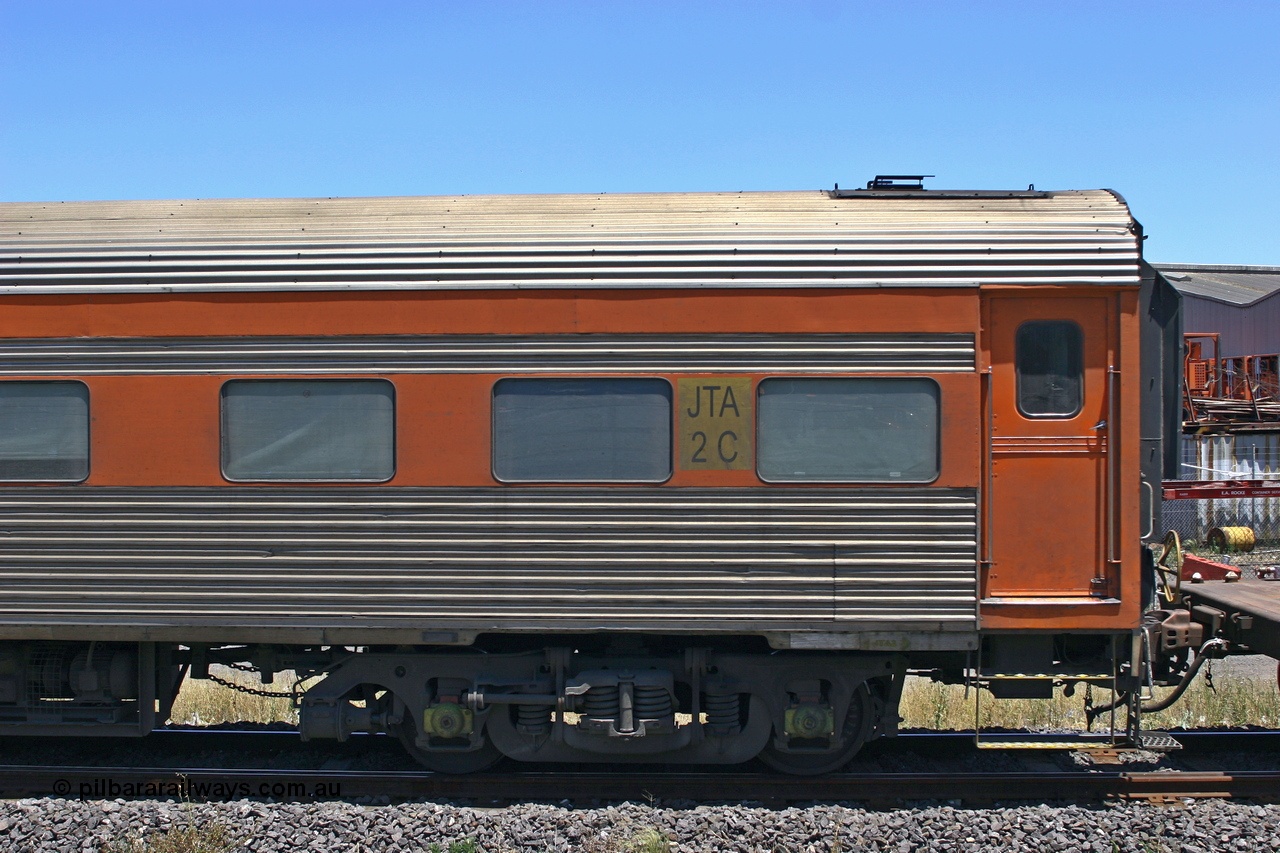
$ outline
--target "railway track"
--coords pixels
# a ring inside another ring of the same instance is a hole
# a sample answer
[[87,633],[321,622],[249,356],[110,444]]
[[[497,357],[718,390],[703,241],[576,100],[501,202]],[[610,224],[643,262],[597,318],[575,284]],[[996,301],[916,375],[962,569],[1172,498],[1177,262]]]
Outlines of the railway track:
[[858,802],[884,806],[931,800],[958,801],[970,806],[1005,801],[1093,801],[1107,799],[1142,799],[1160,801],[1189,798],[1243,798],[1280,802],[1280,771],[1212,772],[1106,770],[1069,773],[907,773],[837,774],[813,778],[796,778],[757,773],[619,772],[524,772],[454,776],[411,771],[346,772],[208,768],[64,767],[0,766],[0,794],[6,797],[52,796],[85,799],[145,798],[207,800],[252,798],[293,801],[364,798],[403,800],[458,800],[497,805],[513,802],[691,801],[702,802],[758,802],[770,805],[816,802]]
[[[297,748],[302,744],[296,731],[278,730],[193,729],[172,728],[153,731],[144,742],[158,747],[184,749],[282,749]],[[1171,733],[1186,753],[1250,751],[1255,752],[1276,752],[1280,761],[1280,730],[1191,730]],[[927,755],[944,753],[950,755],[975,750],[973,732],[909,732],[873,742],[863,749],[862,756],[898,752],[914,752]],[[355,734],[344,744],[322,741],[310,743],[342,751],[345,747],[354,751],[385,748],[394,752],[401,749],[398,739],[387,736]],[[1063,737],[1060,733],[1010,732],[991,736],[1023,743],[1045,743],[1062,741]],[[1110,743],[1107,735],[1097,734],[1083,739],[1081,744],[1101,749],[1109,748]]]
[[[296,730],[229,729],[157,729],[138,743],[159,752],[227,751],[251,754],[258,752],[283,752],[307,746],[335,753],[387,752],[401,756],[402,748],[398,739],[385,735],[352,734],[345,744],[321,740],[304,744]],[[1172,735],[1181,745],[1180,755],[1220,752],[1276,753],[1276,760],[1280,763],[1280,730],[1239,730],[1231,731],[1195,730],[1177,731]],[[953,756],[974,750],[974,735],[963,731],[914,731],[869,743],[859,757],[870,757],[904,753]],[[999,738],[1029,744],[1059,742],[1061,735],[1050,733],[1003,733]],[[101,748],[104,741],[93,738],[63,738],[63,744],[81,744],[85,748]],[[0,754],[5,754],[4,746],[21,749],[36,741],[21,738],[0,739]],[[1111,745],[1106,735],[1098,734],[1084,740],[1085,747],[1105,749]]]
[[[1272,769],[1239,771],[1140,769],[1117,763],[1104,738],[1098,738],[1092,754],[1103,759],[1065,771],[1044,769],[1026,772],[887,772],[863,770],[814,778],[797,778],[727,767],[690,772],[629,767],[548,770],[536,765],[512,765],[500,772],[451,777],[418,770],[309,770],[207,766],[208,753],[226,750],[245,755],[287,753],[300,747],[296,731],[158,730],[144,742],[174,757],[174,766],[97,766],[87,763],[50,764],[47,757],[0,766],[0,797],[54,796],[88,799],[143,798],[180,798],[198,801],[249,798],[295,801],[371,798],[398,800],[463,800],[478,804],[568,801],[573,804],[625,801],[761,802],[770,805],[813,802],[855,802],[889,806],[916,801],[943,800],[975,805],[1000,801],[1092,801],[1111,799],[1245,798],[1280,802],[1280,731],[1177,732],[1184,754],[1203,756],[1219,754],[1277,755]],[[971,733],[908,733],[868,748],[867,758],[908,754],[951,759],[977,753]],[[325,744],[334,755],[396,754],[397,743],[389,737],[365,736],[345,745]],[[1018,741],[1054,740],[1059,736],[1017,733]],[[207,763],[184,767],[183,754]]]

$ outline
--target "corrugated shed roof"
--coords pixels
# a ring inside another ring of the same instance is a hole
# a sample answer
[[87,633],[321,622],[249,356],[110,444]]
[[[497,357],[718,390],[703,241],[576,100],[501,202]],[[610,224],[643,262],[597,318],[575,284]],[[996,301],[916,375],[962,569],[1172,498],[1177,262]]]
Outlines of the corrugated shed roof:
[[0,203],[0,293],[405,289],[967,286],[982,282],[1033,284],[1136,284],[1140,250],[1128,209],[1116,193],[1100,190],[990,194],[935,192],[834,196],[828,192],[698,193],[428,197],[335,199]]
[[1270,266],[1246,266],[1171,264],[1153,264],[1179,292],[1242,307],[1251,305],[1280,291],[1280,267]]

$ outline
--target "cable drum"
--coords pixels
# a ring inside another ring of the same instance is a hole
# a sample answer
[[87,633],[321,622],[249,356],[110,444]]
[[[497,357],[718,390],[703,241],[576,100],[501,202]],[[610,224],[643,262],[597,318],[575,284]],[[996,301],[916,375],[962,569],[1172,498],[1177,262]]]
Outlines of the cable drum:
[[1252,528],[1245,526],[1213,527],[1209,532],[1205,543],[1210,547],[1222,553],[1238,552],[1245,553],[1252,552],[1256,544],[1256,535]]

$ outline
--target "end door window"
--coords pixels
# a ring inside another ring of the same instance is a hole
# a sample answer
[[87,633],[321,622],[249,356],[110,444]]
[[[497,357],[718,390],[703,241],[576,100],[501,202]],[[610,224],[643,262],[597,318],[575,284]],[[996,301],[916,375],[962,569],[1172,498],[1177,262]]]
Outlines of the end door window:
[[1027,418],[1071,418],[1080,413],[1083,403],[1083,338],[1081,328],[1072,321],[1036,320],[1022,323],[1016,332],[1015,353],[1018,411]]

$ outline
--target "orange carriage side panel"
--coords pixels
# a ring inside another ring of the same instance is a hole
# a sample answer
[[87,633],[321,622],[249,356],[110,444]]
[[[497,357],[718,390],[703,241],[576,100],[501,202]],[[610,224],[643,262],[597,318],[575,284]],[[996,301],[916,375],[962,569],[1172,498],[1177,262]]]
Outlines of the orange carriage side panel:
[[698,291],[684,290],[612,291],[486,291],[469,293],[432,291],[337,293],[258,293],[5,297],[0,323],[1,337],[104,337],[306,335],[665,333],[713,333],[974,332],[979,325],[976,290],[718,290]]
[[[403,458],[393,485],[497,485],[491,474],[490,413],[492,388],[500,375],[469,376],[392,377],[399,388],[422,388],[422,392],[414,394],[415,406],[404,405],[398,417],[399,444]],[[939,487],[973,488],[979,476],[977,437],[981,422],[976,380],[972,375],[945,375],[936,377],[943,403],[940,457],[942,461],[940,475],[931,485]],[[674,448],[673,474],[665,485],[675,487],[769,488],[757,475],[754,462],[745,470],[686,470],[679,465],[680,447]],[[664,375],[675,386],[682,377]],[[764,375],[751,374],[753,387]],[[410,395],[397,393],[399,397],[407,400]],[[510,484],[508,488],[521,488],[521,484]],[[820,489],[824,484],[805,484]],[[543,487],[556,484],[531,484]]]
[[[979,315],[976,289],[949,291],[779,291],[481,292],[214,294],[147,296],[59,296],[7,299],[0,317],[0,334],[15,337],[120,337],[391,334],[752,333],[974,332]],[[235,375],[131,375],[82,376],[92,389],[91,485],[230,485],[221,477],[219,440],[220,386]],[[406,374],[386,376],[397,386],[397,469],[391,485],[495,485],[490,469],[490,411],[492,387],[499,375]],[[976,374],[937,375],[942,395],[941,475],[934,485],[972,488],[978,483],[980,414]],[[751,470],[683,470],[676,465],[669,486],[765,487]]]
[[431,485],[490,486],[495,484],[491,471],[491,388],[495,378],[482,375],[406,375],[391,377],[397,388],[397,473],[391,484],[408,486]]
[[[238,486],[223,479],[220,466],[220,388],[232,376],[131,376],[83,376],[90,387],[92,420],[90,477],[87,486]],[[386,376],[396,388],[396,471],[390,486],[498,486],[491,472],[491,394],[499,375],[395,374]],[[937,376],[943,402],[940,475],[932,486],[973,488],[979,475],[976,437],[980,424],[977,384],[973,375]],[[748,470],[682,470],[677,463],[668,486],[768,488],[757,476],[753,465]]]
[[[981,417],[977,378],[971,374],[935,376],[941,397],[940,452],[941,465],[938,478],[929,485],[941,488],[974,488],[980,475],[978,437],[981,426]],[[769,488],[774,487],[760,480],[756,472],[754,458],[746,470],[685,470],[680,465],[681,449],[678,445],[674,450],[675,463],[672,476],[666,484],[675,487]],[[804,483],[806,488],[851,488],[849,484]],[[870,488],[895,488],[891,483],[866,484]],[[766,375],[751,374],[753,388]],[[667,376],[674,385],[681,377]],[[677,432],[675,441],[681,441]],[[907,487],[919,487],[918,483]]]
[[198,486],[224,484],[220,471],[220,387],[226,378],[217,376],[135,376],[83,376],[90,389],[90,475],[85,484],[96,486]]
[[[221,475],[220,430],[220,387],[233,376],[132,376],[83,376],[91,391],[90,486],[236,486]],[[494,485],[489,469],[489,390],[495,377],[467,375],[413,375],[387,375],[396,388],[396,471],[392,485]],[[272,374],[287,379],[290,374]]]

